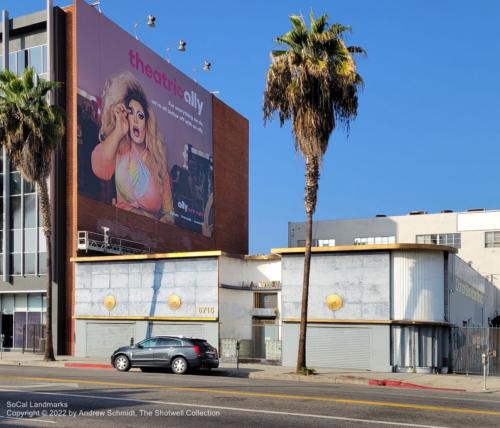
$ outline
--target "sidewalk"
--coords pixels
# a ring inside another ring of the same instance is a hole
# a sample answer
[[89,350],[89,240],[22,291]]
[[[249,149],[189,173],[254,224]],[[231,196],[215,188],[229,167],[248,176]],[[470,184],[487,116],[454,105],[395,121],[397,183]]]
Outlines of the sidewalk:
[[[319,369],[316,375],[308,376],[297,375],[292,372],[294,368],[260,364],[240,364],[240,368],[237,372],[235,363],[221,363],[219,369],[213,371],[213,376],[224,376],[281,381],[285,380],[337,384],[353,384],[374,387],[393,387],[419,389],[429,389],[451,391],[483,392],[483,377],[477,375],[435,374],[394,373],[330,369]],[[0,365],[61,367],[100,369],[112,369],[109,360],[105,358],[87,358],[68,356],[58,356],[56,362],[45,362],[42,355],[30,353],[4,352],[0,361]],[[500,393],[500,376],[489,376],[487,380],[487,392]]]

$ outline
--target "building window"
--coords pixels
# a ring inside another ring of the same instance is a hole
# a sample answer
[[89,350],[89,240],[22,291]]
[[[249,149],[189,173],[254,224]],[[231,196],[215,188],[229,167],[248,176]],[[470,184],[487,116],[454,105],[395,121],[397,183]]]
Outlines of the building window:
[[[23,179],[20,173],[11,166],[10,174],[4,174],[7,159],[2,158],[0,160],[0,214],[0,254],[3,250],[3,239],[9,240],[10,254],[5,254],[8,258],[10,269],[10,275],[16,276],[21,275],[38,275],[46,273],[46,244],[44,235],[40,226],[41,221],[36,184],[27,182]],[[47,78],[47,44],[9,52],[9,69],[18,75],[22,74],[26,67],[33,67],[40,78]],[[7,214],[3,212],[3,183],[5,179],[9,179],[10,210]],[[3,215],[7,215],[10,222],[10,230],[3,230]],[[3,263],[0,263],[0,274],[3,274]]]
[[26,67],[33,67],[36,73],[42,78],[47,79],[47,67],[48,63],[47,58],[47,45],[41,45],[16,51],[9,52],[9,70],[18,75],[21,75],[24,71]]
[[[9,256],[10,274],[14,276],[25,275],[33,275],[46,273],[45,261],[46,259],[46,250],[45,239],[40,226],[41,221],[36,184],[25,181],[18,170],[12,170],[9,175],[10,179],[9,189],[10,191],[10,210],[9,214],[10,224],[10,232],[8,236],[10,240],[10,252]],[[1,212],[3,212],[3,197],[2,200]]]
[[255,293],[254,296],[254,307],[257,309],[262,309],[267,308],[274,309],[278,307],[278,297],[277,293]]
[[421,244],[433,244],[451,246],[457,248],[461,248],[461,233],[449,233],[447,234],[439,234],[417,235],[416,238],[416,243]]
[[377,236],[373,237],[358,237],[354,238],[354,245],[364,245],[385,244],[392,244],[396,242],[396,240],[395,236]]
[[335,239],[319,239],[318,241],[318,245],[316,246],[322,247],[326,247],[335,246]]
[[[335,246],[335,239],[313,239],[312,242],[312,247],[324,247]],[[300,247],[305,247],[306,241],[304,240],[298,240],[297,242],[297,246]]]
[[485,232],[485,247],[487,248],[491,248],[500,247],[500,231],[493,231],[491,232]]

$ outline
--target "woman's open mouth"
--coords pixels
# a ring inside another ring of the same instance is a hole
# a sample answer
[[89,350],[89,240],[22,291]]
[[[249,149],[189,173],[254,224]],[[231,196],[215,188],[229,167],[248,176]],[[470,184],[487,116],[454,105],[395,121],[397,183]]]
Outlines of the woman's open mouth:
[[134,126],[133,125],[132,132],[132,133],[134,137],[139,138],[140,136],[140,131],[138,127]]

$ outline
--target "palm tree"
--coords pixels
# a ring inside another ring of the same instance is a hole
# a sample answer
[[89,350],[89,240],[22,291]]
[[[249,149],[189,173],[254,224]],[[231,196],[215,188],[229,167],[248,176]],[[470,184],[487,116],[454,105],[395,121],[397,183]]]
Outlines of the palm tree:
[[329,139],[337,123],[343,124],[349,132],[350,121],[356,117],[358,105],[358,89],[364,83],[356,70],[353,54],[366,54],[362,48],[353,46],[348,47],[343,39],[344,34],[349,31],[350,27],[338,24],[329,25],[327,14],[316,19],[311,11],[309,31],[303,16],[289,16],[293,28],[282,36],[276,38],[276,43],[286,46],[287,50],[276,50],[271,53],[271,63],[267,72],[263,109],[265,123],[277,113],[282,127],[286,121],[291,119],[296,151],[300,151],[305,160],[305,208],[307,219],[299,345],[296,372],[310,373],[306,367],[306,333],[312,236],[312,219],[316,208],[318,185],[322,160],[328,146]]
[[58,83],[39,79],[32,68],[27,68],[20,77],[9,71],[1,71],[0,76],[0,143],[6,150],[9,159],[13,166],[19,170],[25,180],[38,184],[42,219],[42,228],[45,235],[47,247],[47,286],[46,341],[44,360],[55,361],[54,354],[52,332],[52,263],[51,218],[50,205],[47,182],[51,171],[51,155],[60,143],[64,132],[64,114],[58,107],[50,105],[47,101],[47,96],[50,91],[58,87]]

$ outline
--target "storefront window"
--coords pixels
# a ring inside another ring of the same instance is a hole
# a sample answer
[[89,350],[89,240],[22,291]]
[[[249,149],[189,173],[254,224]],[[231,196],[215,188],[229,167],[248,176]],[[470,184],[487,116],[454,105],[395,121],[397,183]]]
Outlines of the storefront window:
[[44,335],[44,330],[45,314],[43,304],[45,300],[45,294],[39,293],[18,293],[16,294],[0,294],[0,302],[1,332],[4,336],[4,348],[14,348],[32,350],[40,350],[40,340]]

